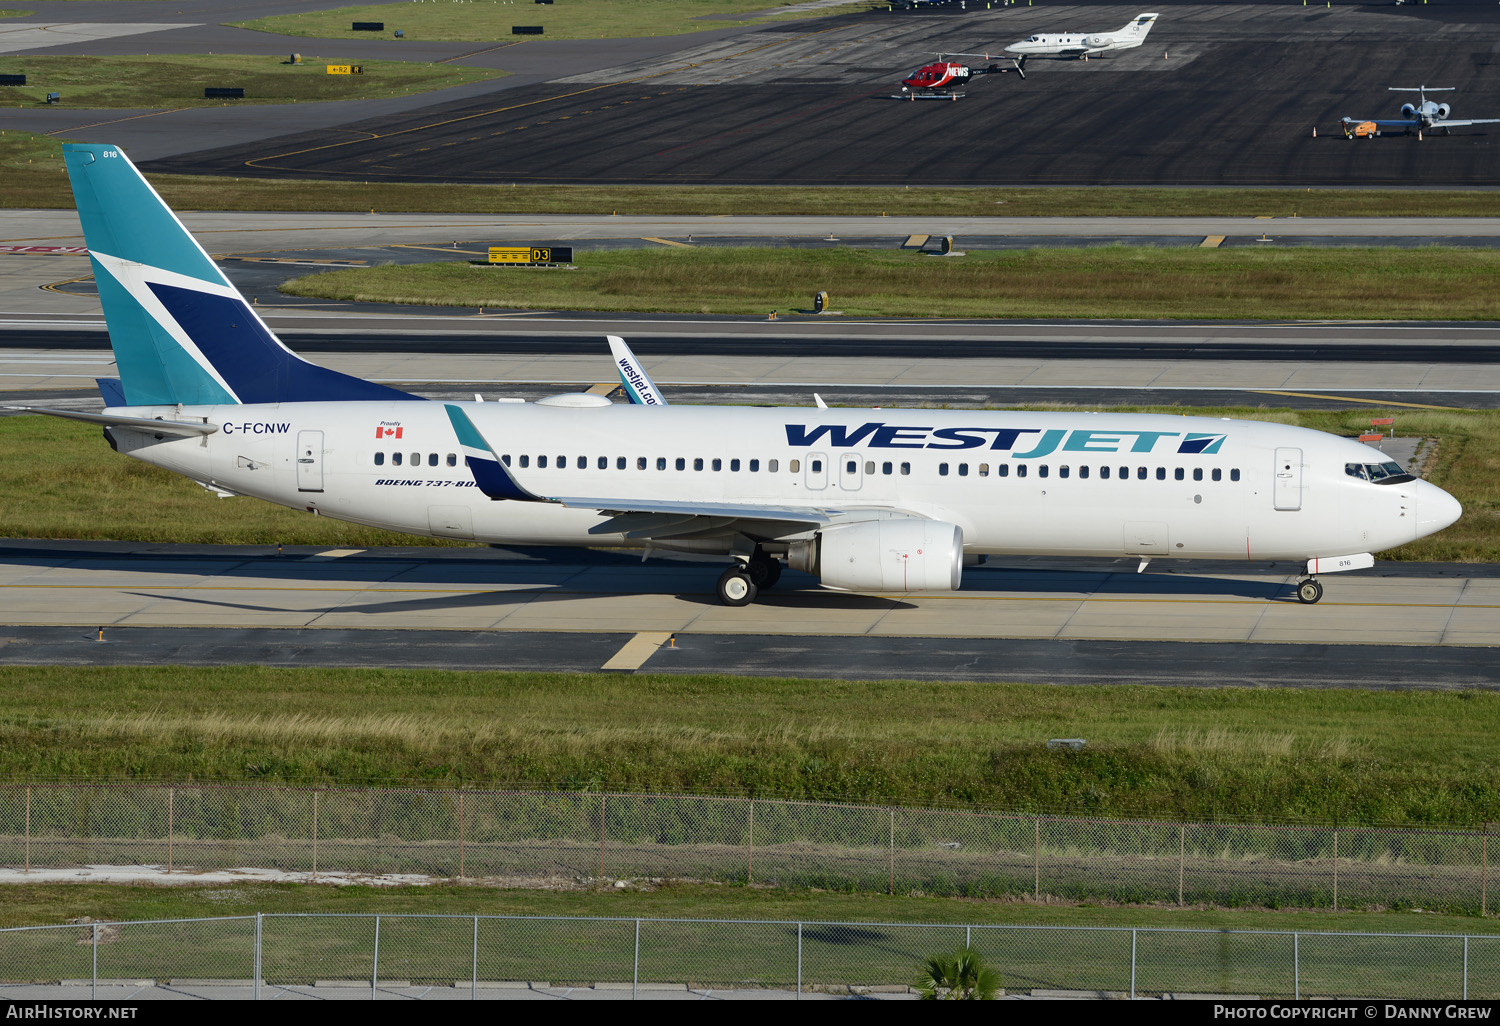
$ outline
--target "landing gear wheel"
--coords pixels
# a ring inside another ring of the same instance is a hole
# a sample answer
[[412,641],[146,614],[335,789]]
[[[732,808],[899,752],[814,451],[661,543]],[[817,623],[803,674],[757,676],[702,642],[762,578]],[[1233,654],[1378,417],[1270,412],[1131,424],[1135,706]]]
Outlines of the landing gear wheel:
[[1304,604],[1316,604],[1323,595],[1323,586],[1317,580],[1309,578],[1298,583],[1296,595],[1299,601]]
[[717,595],[722,604],[732,606],[745,606],[756,598],[758,589],[744,566],[736,565],[731,567],[722,574],[717,583]]
[[778,581],[782,571],[782,566],[779,559],[774,559],[763,554],[757,554],[748,561],[746,568],[751,580],[759,590],[764,590],[773,587]]

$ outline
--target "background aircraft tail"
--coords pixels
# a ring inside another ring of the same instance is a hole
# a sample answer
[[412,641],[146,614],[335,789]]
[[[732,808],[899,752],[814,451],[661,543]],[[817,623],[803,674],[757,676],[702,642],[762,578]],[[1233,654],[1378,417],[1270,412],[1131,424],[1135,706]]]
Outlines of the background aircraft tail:
[[1120,31],[1120,35],[1131,36],[1143,42],[1159,15],[1155,13],[1143,13],[1138,15]]
[[128,405],[193,405],[319,401],[413,399],[409,394],[310,364],[286,348],[267,327],[117,145],[64,144],[64,156],[120,375],[118,391]]

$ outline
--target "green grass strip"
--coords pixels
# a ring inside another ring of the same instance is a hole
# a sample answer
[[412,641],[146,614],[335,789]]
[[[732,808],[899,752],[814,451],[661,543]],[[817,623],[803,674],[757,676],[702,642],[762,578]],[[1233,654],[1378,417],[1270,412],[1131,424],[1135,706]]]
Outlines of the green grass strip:
[[[869,7],[868,3],[798,12],[794,15],[737,18],[733,16],[772,11],[779,5],[771,0],[575,0],[548,5],[499,3],[494,0],[475,0],[469,3],[395,3],[353,6],[228,23],[236,27],[284,35],[322,38],[389,39],[399,28],[406,39],[432,41],[494,41],[536,38],[511,34],[513,25],[543,26],[542,40],[654,37],[752,25],[789,17],[807,19],[847,13]],[[385,23],[383,32],[353,31],[354,21]]]
[[[27,74],[27,85],[4,87],[0,100],[22,106],[44,106],[48,92],[59,92],[63,106],[83,109],[224,106],[375,98],[411,94],[501,77],[509,72],[447,64],[410,63],[384,60],[352,61],[346,57],[304,56],[300,65],[293,65],[285,55],[174,55],[0,57],[0,74]],[[206,99],[203,90],[210,86],[245,87],[245,99]],[[330,65],[360,64],[364,72],[358,75],[331,75],[325,69]]]
[[[1163,687],[1154,686],[1072,687],[989,683],[853,682],[699,676],[607,675],[240,667],[95,668],[14,666],[0,670],[0,779],[236,780],[353,786],[413,782],[676,793],[698,791],[924,806],[962,804],[996,809],[1202,821],[1271,819],[1366,824],[1465,824],[1500,819],[1500,786],[1493,772],[1493,739],[1500,730],[1500,693]],[[1083,751],[1051,750],[1045,743],[1056,736],[1088,739]]]
[[57,924],[82,915],[114,921],[286,913],[481,915],[519,915],[800,920],[1082,926],[1147,926],[1209,929],[1469,933],[1494,933],[1494,928],[1471,917],[1407,911],[1361,911],[1174,908],[1072,904],[1035,905],[1016,901],[837,893],[714,885],[674,884],[643,890],[521,890],[467,885],[402,888],[358,886],[339,887],[293,884],[186,887],[132,887],[86,884],[11,886],[0,904],[0,927]]
[[[220,499],[180,476],[112,452],[95,428],[75,422],[37,416],[0,418],[0,537],[135,541],[199,544],[355,546],[463,544],[356,526],[247,498]],[[1398,433],[1428,438],[1424,452],[1426,477],[1460,499],[1466,510],[1458,523],[1438,534],[1381,554],[1386,559],[1465,562],[1500,562],[1500,450],[1493,442],[1500,433],[1500,411],[1398,410],[1373,407],[1340,411],[1202,408],[1191,413],[1275,421],[1351,436],[1368,429],[1371,417],[1395,415]],[[1116,412],[1184,413],[1182,407],[1111,407]]]
[[986,251],[952,259],[899,250],[678,247],[577,253],[575,269],[508,267],[466,262],[395,265],[328,272],[286,282],[282,292],[325,299],[449,306],[752,315],[809,308],[814,291],[828,290],[832,307],[853,316],[903,317],[1265,319],[1500,319],[1500,295],[1491,286],[1500,270],[1500,251],[1450,248],[1341,248],[1295,247],[1213,249],[1112,245],[1095,247]]

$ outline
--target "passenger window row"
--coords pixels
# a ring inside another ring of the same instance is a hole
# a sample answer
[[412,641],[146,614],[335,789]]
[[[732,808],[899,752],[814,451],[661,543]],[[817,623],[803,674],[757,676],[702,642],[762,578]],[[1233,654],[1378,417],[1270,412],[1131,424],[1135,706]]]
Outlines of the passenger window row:
[[[409,465],[413,467],[423,466],[424,454],[417,452],[407,454],[400,452],[392,452],[389,457],[391,466],[401,466],[409,461]],[[441,459],[449,467],[457,466],[457,455],[453,453],[447,453],[445,458],[436,453],[429,453],[425,455],[425,466],[438,467]],[[387,457],[386,452],[375,452],[373,460],[374,465],[379,466],[385,465]]]
[[[778,473],[780,468],[779,460],[703,458],[692,458],[691,463],[693,471],[731,472],[760,473],[763,465],[767,473]],[[590,469],[590,457],[576,457],[521,454],[514,459],[520,468]],[[1169,468],[1128,467],[1104,465],[1097,468],[1097,479],[1168,480]],[[449,467],[458,466],[457,454],[391,452],[388,457],[391,466],[436,467],[442,463]],[[635,470],[688,470],[689,460],[684,457],[652,459],[642,456],[633,460]],[[938,476],[967,476],[989,477],[992,471],[989,463],[951,465],[944,461],[938,465]],[[1350,464],[1346,473],[1372,480],[1395,477],[1401,468],[1394,464],[1367,466]],[[1089,479],[1095,470],[1087,465],[1061,465],[1056,468],[1058,478]],[[1050,478],[1053,468],[1046,464],[1033,465],[1016,463],[1014,477],[1026,478],[1034,466],[1036,478]],[[884,461],[878,464],[879,474],[909,476],[912,472],[912,463]],[[1012,476],[1011,463],[998,463],[993,468],[994,477],[1004,478]],[[1171,479],[1182,482],[1188,478],[1186,468],[1170,468]],[[628,457],[614,457],[614,470],[627,470],[632,463]],[[595,469],[606,470],[610,468],[610,457],[600,456],[593,459]],[[859,460],[845,460],[844,470],[847,475],[859,472]],[[814,458],[809,463],[810,472],[823,473],[823,460]],[[1217,482],[1223,479],[1223,469],[1213,468],[1207,471],[1210,480]],[[787,470],[793,474],[801,472],[800,460],[787,460]],[[877,462],[865,461],[863,473],[874,476],[877,472]],[[386,452],[375,452],[373,460],[375,466],[384,466],[387,460]],[[1191,473],[1192,481],[1204,481],[1205,468],[1194,468]],[[1227,478],[1234,483],[1240,481],[1240,469],[1230,468]],[[512,465],[512,455],[504,454],[500,459],[507,467]]]
[[[1169,480],[1169,468],[1136,466],[1133,473],[1130,466],[1118,466],[1117,480]],[[1089,479],[1096,469],[1086,465],[1077,466],[1061,465],[1055,468],[1057,478],[1067,479],[1075,475],[1080,479]],[[1013,475],[1024,479],[1033,468],[1037,478],[1050,478],[1053,468],[1046,464],[1032,465],[1017,462]],[[1097,467],[1097,480],[1110,480],[1116,469],[1106,465]],[[1002,478],[1011,476],[1011,464],[1001,463],[994,467],[994,476]],[[1186,481],[1188,477],[1185,467],[1170,468],[1171,480]],[[992,471],[988,463],[980,463],[974,469],[977,477],[988,477]],[[1221,468],[1213,468],[1207,471],[1210,480],[1217,482],[1223,480],[1224,472]],[[972,470],[967,462],[956,465],[956,476],[967,477]],[[1205,468],[1193,468],[1191,475],[1192,481],[1204,481]],[[948,463],[939,463],[938,469],[939,476],[949,476],[952,469]],[[1228,480],[1236,482],[1240,481],[1240,470],[1232,467],[1228,472]]]
[[[780,468],[779,460],[703,458],[636,457],[633,461],[625,456],[614,457],[614,470],[627,470],[632,464],[636,470],[654,469],[661,472],[670,469],[685,471],[690,466],[695,471],[760,473],[764,467],[765,472],[776,473]],[[513,458],[511,454],[504,454],[499,458],[507,466],[515,465],[523,469],[590,469],[590,458],[585,456],[576,457],[521,454]],[[610,457],[600,456],[593,459],[595,469],[606,470],[610,468]],[[790,460],[787,468],[793,473],[800,472],[799,460]]]

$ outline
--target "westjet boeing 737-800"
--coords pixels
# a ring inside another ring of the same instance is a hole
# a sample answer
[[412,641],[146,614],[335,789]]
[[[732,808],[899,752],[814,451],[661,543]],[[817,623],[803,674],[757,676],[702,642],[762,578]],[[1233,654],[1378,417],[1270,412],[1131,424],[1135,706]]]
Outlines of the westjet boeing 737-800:
[[1406,473],[1375,448],[1324,433],[1270,423],[1176,416],[1101,413],[704,407],[665,404],[623,347],[616,353],[632,404],[581,394],[517,404],[432,401],[310,364],[283,346],[117,146],[69,143],[65,156],[120,376],[99,382],[107,405],[103,414],[35,410],[99,423],[116,451],[186,476],[222,495],[251,496],[333,518],[422,535],[521,545],[617,546],[724,555],[731,563],[717,584],[722,602],[741,606],[778,580],[784,561],[834,589],[876,593],[957,590],[964,566],[987,554],[1052,554],[1089,557],[1186,558],[1307,561],[1297,597],[1315,603],[1323,591],[1316,574],[1371,567],[1372,553],[1439,531],[1460,517],[1460,505],[1447,493]]

